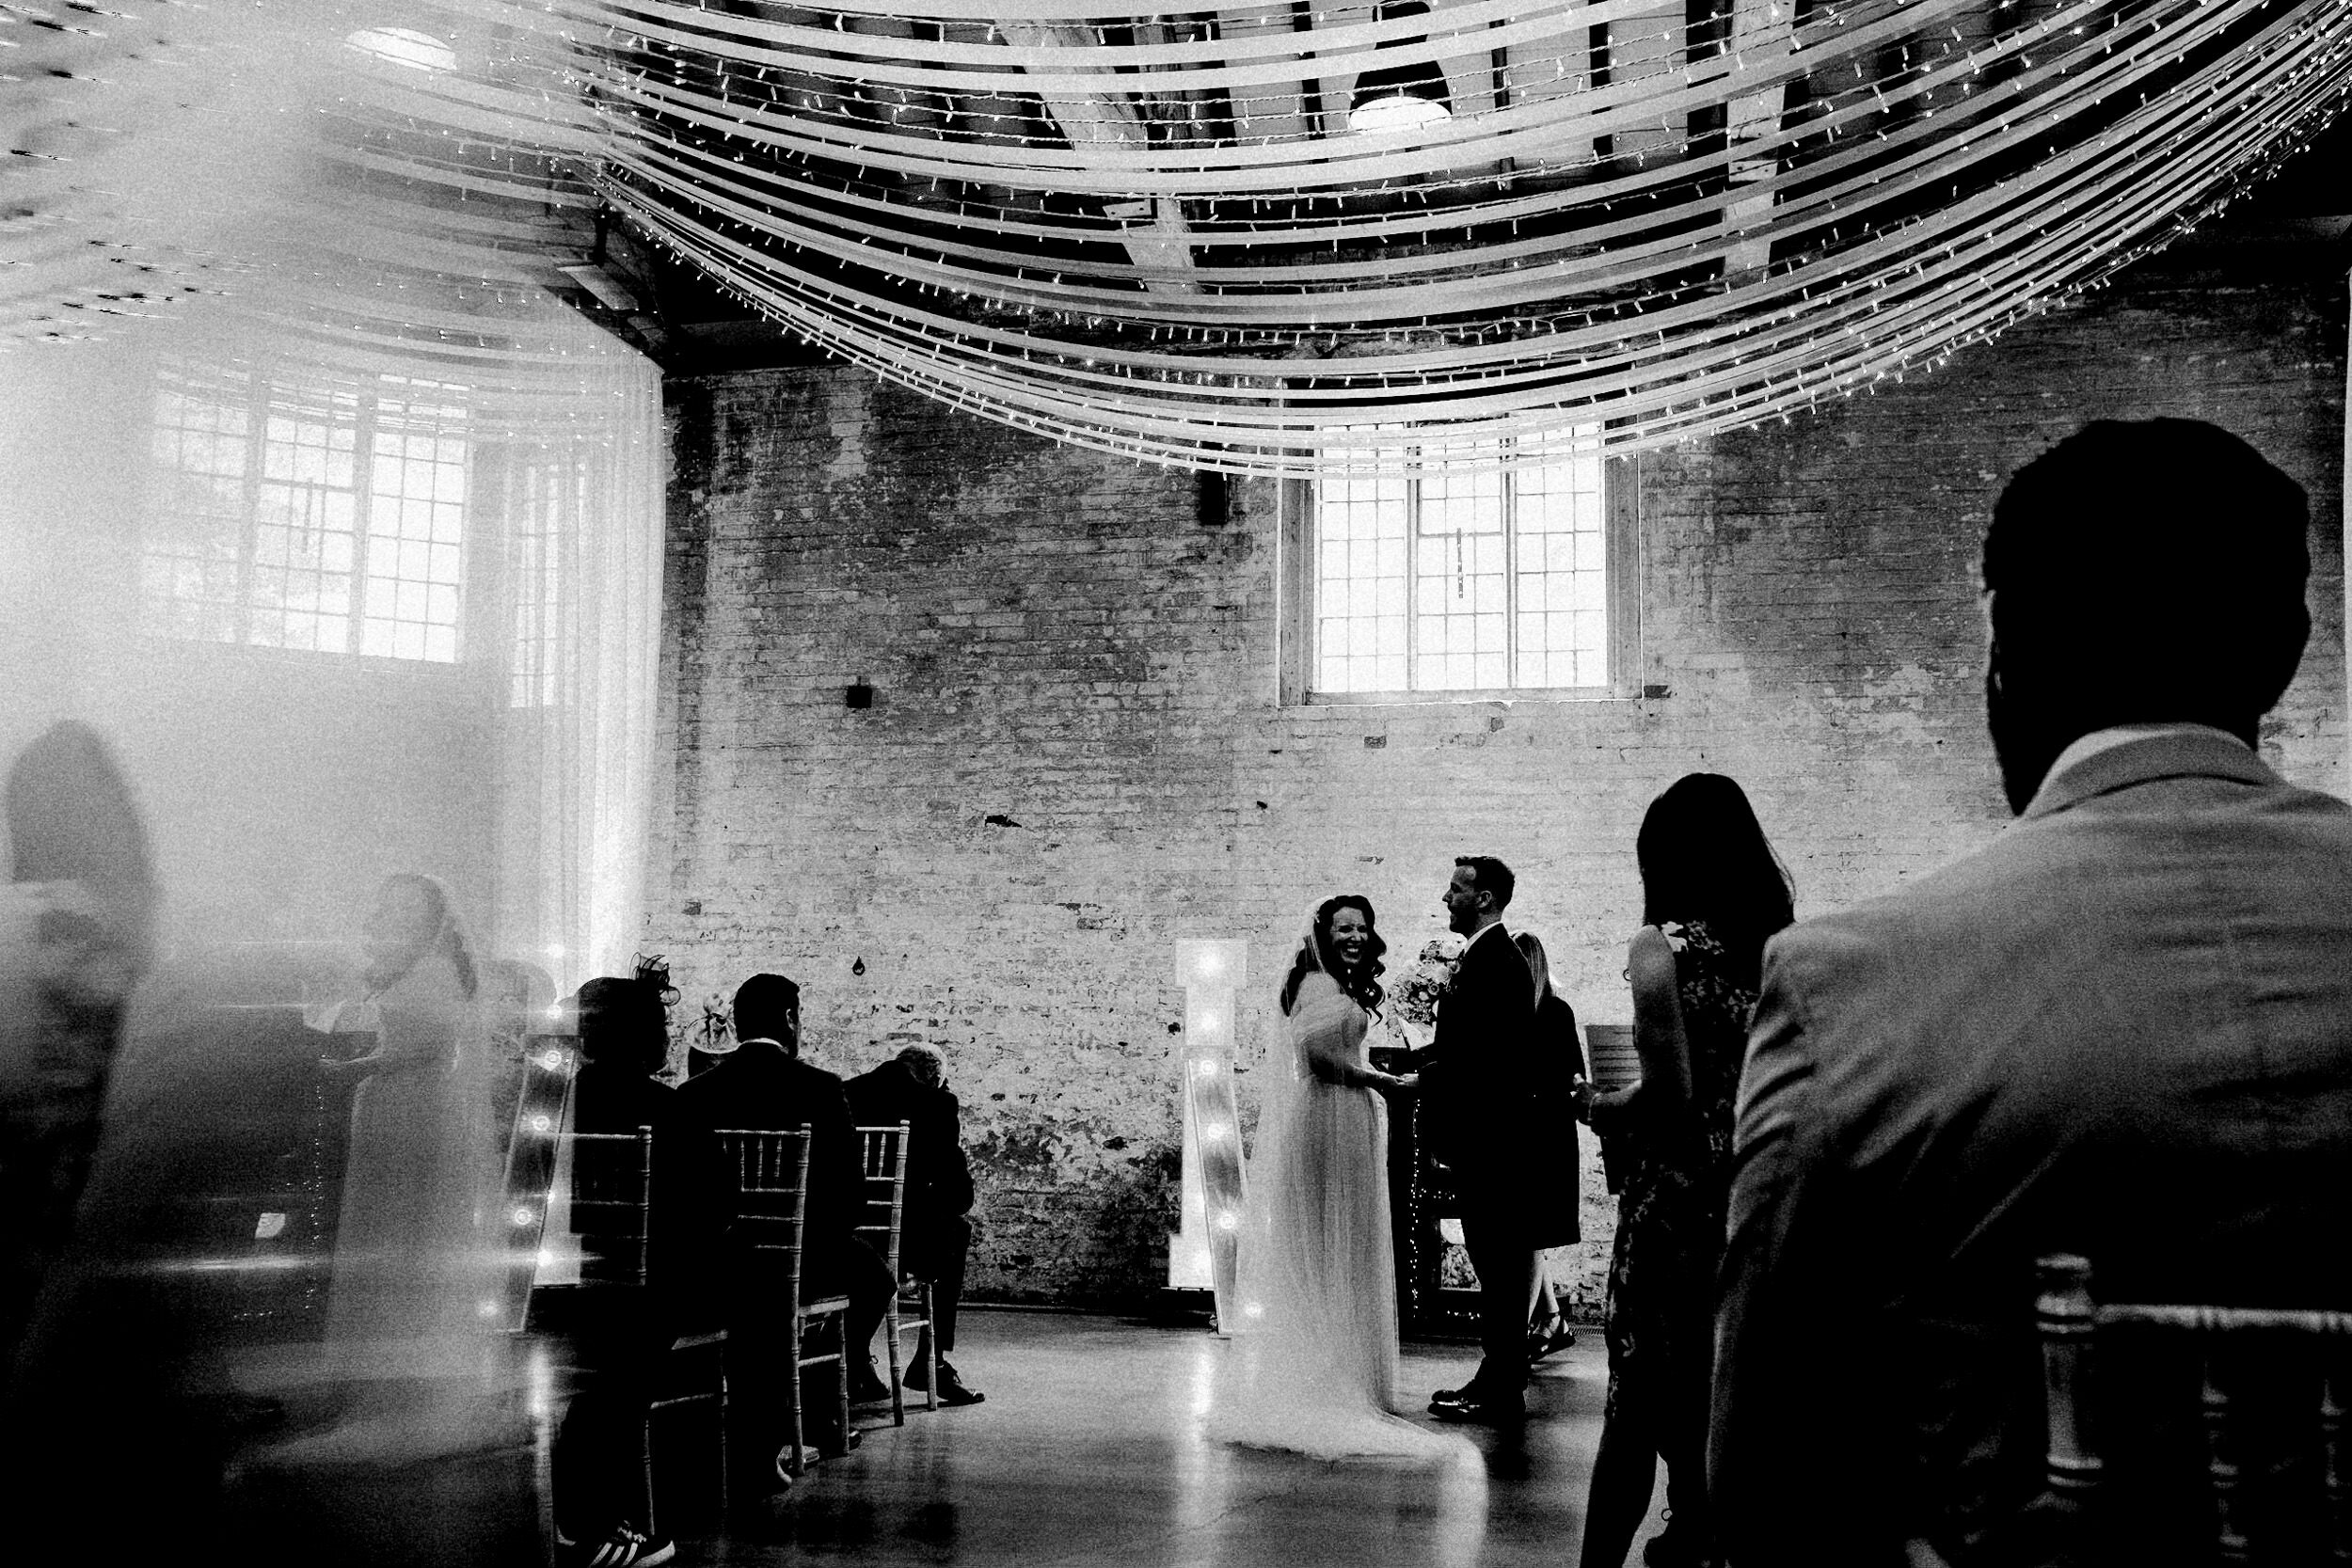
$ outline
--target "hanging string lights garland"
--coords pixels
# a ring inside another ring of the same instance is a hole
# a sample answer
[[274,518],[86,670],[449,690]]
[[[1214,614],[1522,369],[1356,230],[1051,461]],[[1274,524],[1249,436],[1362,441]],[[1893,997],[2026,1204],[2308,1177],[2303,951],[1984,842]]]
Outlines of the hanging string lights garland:
[[1679,0],[1288,0],[1168,16],[1107,17],[1073,0],[829,0],[818,7],[739,0],[267,0],[251,8],[122,0],[119,8],[0,5],[9,200],[0,229],[0,332],[55,339],[218,294],[328,341],[558,372],[577,350],[523,325],[564,263],[591,262],[611,213],[743,300],[849,360],[981,414],[1100,450],[1241,472],[1307,473],[1381,466],[1407,425],[1424,458],[1467,464],[1594,441],[1629,450],[1772,418],[1904,376],[2083,290],[2185,231],[2307,142],[2352,89],[2352,8],[2337,0],[1722,0],[1700,19]]
[[594,243],[601,200],[588,177],[596,163],[565,40],[505,0],[405,0],[394,26],[375,0],[271,0],[228,8],[187,0],[127,0],[123,7],[0,5],[0,34],[13,79],[0,85],[0,119],[11,144],[0,248],[0,339],[18,342],[118,337],[131,325],[184,325],[191,351],[219,356],[246,342],[328,383],[391,374],[464,386],[478,427],[516,439],[569,442],[602,424],[627,349],[554,302],[561,262],[580,261]]
[[[1072,0],[928,0],[918,12],[851,0],[816,8],[683,0],[556,0],[577,42],[605,149],[604,193],[639,228],[775,319],[882,374],[996,418],[1104,450],[1246,472],[1311,472],[1379,465],[1401,426],[1459,463],[1584,441],[1637,448],[1766,419],[1899,377],[2088,287],[2177,235],[2299,147],[2340,108],[2352,79],[2352,7],[2272,0],[1727,0],[1698,24],[1677,0],[1266,5],[1111,22]],[[1438,80],[1445,103],[1387,135],[1356,124],[1367,79]]]

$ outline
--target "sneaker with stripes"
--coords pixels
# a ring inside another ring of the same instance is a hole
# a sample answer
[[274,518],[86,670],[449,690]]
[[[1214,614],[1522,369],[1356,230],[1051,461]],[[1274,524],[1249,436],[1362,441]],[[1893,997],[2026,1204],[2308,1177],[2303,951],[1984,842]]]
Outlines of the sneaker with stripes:
[[564,1568],[651,1568],[669,1561],[675,1556],[675,1543],[668,1538],[651,1536],[625,1523],[618,1526],[602,1541],[581,1542],[559,1540],[559,1557]]

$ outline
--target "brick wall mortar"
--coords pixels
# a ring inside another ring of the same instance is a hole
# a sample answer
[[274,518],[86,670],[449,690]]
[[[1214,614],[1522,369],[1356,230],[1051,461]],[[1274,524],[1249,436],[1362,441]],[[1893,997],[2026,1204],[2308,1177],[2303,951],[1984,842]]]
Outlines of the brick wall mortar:
[[[958,415],[849,369],[774,372],[675,384],[661,733],[667,756],[647,939],[697,1000],[766,967],[803,982],[812,1058],[854,1072],[913,1038],[947,1048],[984,1196],[975,1291],[1015,1299],[1115,1302],[1154,1286],[1174,1132],[1172,938],[1231,934],[1251,943],[1240,1033],[1246,1063],[1275,1037],[1270,993],[1308,907],[1340,888],[1370,893],[1400,958],[1440,927],[1436,895],[1457,851],[1502,853],[1523,879],[1514,921],[1545,933],[1563,989],[1588,1022],[1624,1022],[1623,947],[1640,914],[1631,845],[1645,803],[1679,773],[1703,767],[1740,778],[1797,880],[1801,913],[1879,894],[1986,840],[2005,818],[1981,717],[1974,549],[2002,477],[2088,418],[2210,417],[2248,436],[2307,485],[2315,515],[2314,645],[2264,746],[2292,778],[2341,792],[2344,746],[2340,499],[2344,325],[2334,280],[2233,285],[2150,272],[1874,396],[1642,459],[1644,681],[1671,694],[1652,701],[1277,706],[1276,495],[1270,483],[1238,483],[1229,527],[1199,525],[1192,477],[1079,451]],[[1586,1243],[1567,1259],[1572,1289],[1595,1310],[1610,1223],[1596,1170],[1585,1173]],[[842,689],[862,679],[878,689],[872,710],[845,708]]]

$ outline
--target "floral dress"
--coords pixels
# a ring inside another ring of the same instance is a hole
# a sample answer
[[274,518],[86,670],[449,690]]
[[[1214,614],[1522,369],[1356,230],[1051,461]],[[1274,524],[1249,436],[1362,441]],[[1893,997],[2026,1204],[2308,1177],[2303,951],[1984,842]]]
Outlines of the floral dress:
[[1667,1123],[1648,1122],[1633,1133],[1633,1164],[1626,1179],[1608,1279],[1605,1334],[1611,1366],[1607,1410],[1613,1415],[1621,1398],[1638,1399],[1661,1415],[1680,1405],[1703,1423],[1710,1374],[1714,1285],[1724,1249],[1735,1098],[1756,990],[1733,977],[1729,955],[1703,921],[1661,924],[1676,957],[1677,996],[1691,1059],[1692,1101]]

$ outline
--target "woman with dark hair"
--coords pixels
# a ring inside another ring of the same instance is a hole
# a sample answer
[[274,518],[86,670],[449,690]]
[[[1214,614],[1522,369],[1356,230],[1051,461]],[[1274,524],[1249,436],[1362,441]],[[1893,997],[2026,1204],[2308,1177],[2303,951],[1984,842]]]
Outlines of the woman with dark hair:
[[1640,1081],[1620,1090],[1578,1089],[1581,1110],[1597,1133],[1629,1154],[1609,1276],[1605,1329],[1611,1377],[1585,1519],[1582,1568],[1620,1568],[1639,1528],[1661,1458],[1667,1466],[1668,1527],[1644,1552],[1650,1568],[1681,1568],[1712,1560],[1704,1496],[1715,1278],[1724,1249],[1734,1099],[1766,941],[1793,919],[1789,880],[1739,784],[1724,775],[1698,773],[1679,779],[1651,804],[1636,840],[1645,922],[1631,941],[1629,958]]
[[1366,1043],[1386,997],[1378,981],[1385,944],[1376,932],[1372,904],[1360,895],[1343,894],[1319,905],[1279,990],[1288,1038],[1262,1069],[1264,1089],[1254,1156],[1247,1165],[1248,1198],[1237,1243],[1239,1321],[1232,1324],[1232,1353],[1219,1378],[1208,1430],[1224,1440],[1332,1458],[1364,1455],[1441,1458],[1468,1450],[1464,1442],[1421,1429],[1395,1417],[1398,1347],[1387,1172],[1387,1108],[1379,1091],[1411,1089],[1416,1079],[1373,1069]]
[[325,1332],[328,1375],[353,1383],[356,1405],[342,1428],[305,1446],[320,1454],[391,1458],[471,1446],[497,1308],[497,1258],[485,1227],[497,1211],[485,1025],[476,1003],[478,966],[442,884],[424,875],[400,873],[382,881],[363,924],[361,995],[333,1020],[336,1032],[373,1033],[373,1047],[357,1057],[325,1059],[329,1074],[357,1077]]

